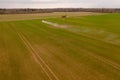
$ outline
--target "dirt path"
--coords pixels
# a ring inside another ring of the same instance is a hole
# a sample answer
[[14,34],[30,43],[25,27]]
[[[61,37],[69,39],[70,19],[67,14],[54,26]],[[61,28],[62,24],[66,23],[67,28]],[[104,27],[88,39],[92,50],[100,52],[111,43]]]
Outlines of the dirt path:
[[40,66],[46,75],[48,76],[49,80],[59,80],[59,79],[53,71],[45,62],[41,57],[35,50],[25,36],[20,32],[18,32],[15,28],[15,30],[22,41],[25,45],[32,55],[34,59]]

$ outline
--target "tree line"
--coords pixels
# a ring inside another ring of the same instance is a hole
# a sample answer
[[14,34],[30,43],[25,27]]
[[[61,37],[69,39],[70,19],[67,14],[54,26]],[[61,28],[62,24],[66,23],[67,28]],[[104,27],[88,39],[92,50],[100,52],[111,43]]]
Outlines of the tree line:
[[120,8],[55,8],[51,9],[0,9],[0,14],[22,14],[35,13],[46,13],[59,12],[94,12],[107,13],[119,13],[120,12]]

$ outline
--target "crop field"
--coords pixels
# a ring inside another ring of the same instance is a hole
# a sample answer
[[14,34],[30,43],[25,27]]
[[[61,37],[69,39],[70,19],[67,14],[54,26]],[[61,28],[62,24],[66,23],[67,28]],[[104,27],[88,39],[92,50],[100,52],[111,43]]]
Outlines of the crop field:
[[120,80],[120,14],[111,14],[97,15],[98,13],[96,15],[82,16],[71,16],[67,18],[54,17],[54,19],[52,16],[42,19],[43,18],[29,20],[27,19],[23,20],[15,19],[11,21],[10,20],[1,20],[0,25],[0,80]]
[[8,14],[0,15],[0,22],[3,21],[14,21],[25,20],[38,19],[51,18],[59,17],[59,18],[64,15],[67,15],[71,17],[77,17],[82,16],[95,15],[101,15],[101,13],[97,13],[87,12],[54,12],[52,13],[43,13],[29,14]]

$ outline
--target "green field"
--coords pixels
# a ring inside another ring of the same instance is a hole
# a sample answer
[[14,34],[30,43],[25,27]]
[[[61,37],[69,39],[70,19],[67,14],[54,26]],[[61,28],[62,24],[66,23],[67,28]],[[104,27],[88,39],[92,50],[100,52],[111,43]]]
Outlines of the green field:
[[[58,24],[57,26],[47,25],[49,24],[42,23],[42,18],[38,19],[30,20],[22,20],[14,19],[14,21],[4,21],[0,22],[0,80],[120,80],[120,14],[105,14],[103,15],[79,16],[71,16],[67,18],[54,17],[44,18],[45,21],[49,21],[49,22]],[[61,26],[63,27],[58,27]]]

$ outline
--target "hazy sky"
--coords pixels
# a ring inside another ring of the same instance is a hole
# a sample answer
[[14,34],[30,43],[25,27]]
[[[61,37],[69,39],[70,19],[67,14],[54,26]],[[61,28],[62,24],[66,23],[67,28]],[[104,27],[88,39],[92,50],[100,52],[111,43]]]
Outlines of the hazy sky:
[[79,7],[84,8],[89,8],[93,7],[104,8],[120,8],[120,0],[0,0],[0,8],[66,8],[64,7],[70,8],[68,7],[73,8]]

